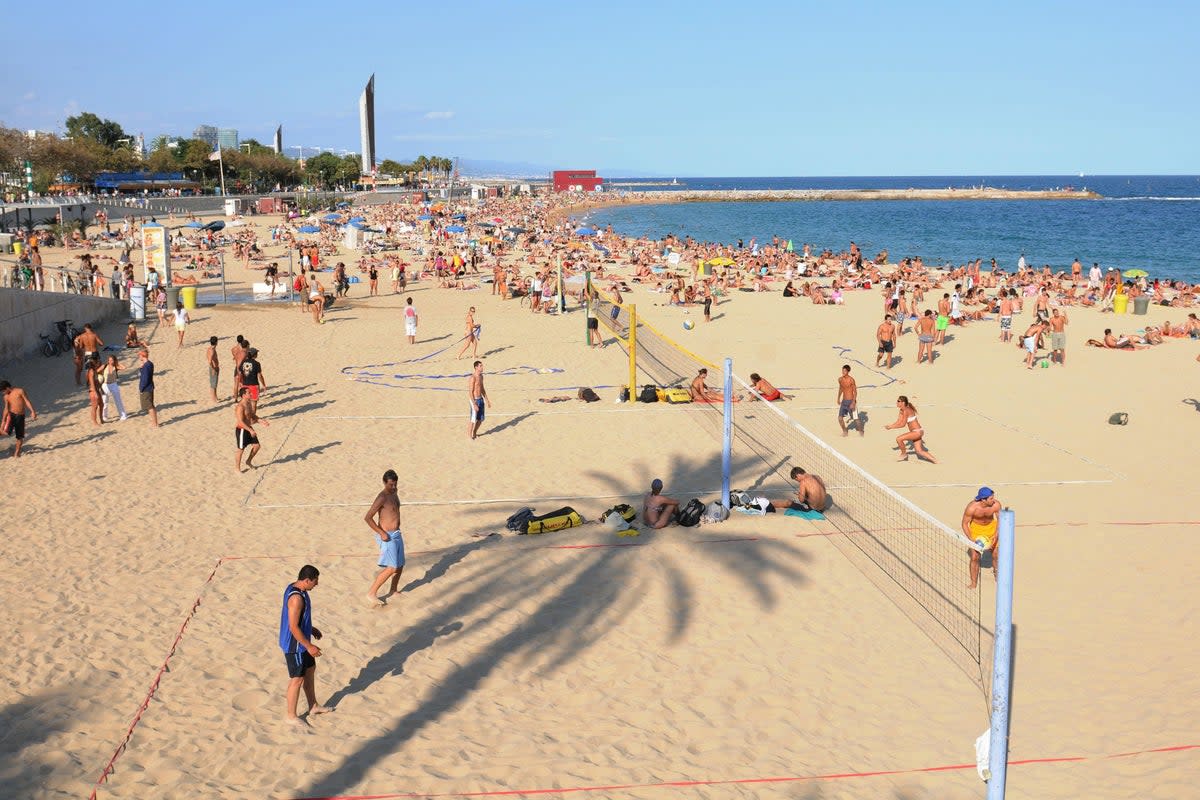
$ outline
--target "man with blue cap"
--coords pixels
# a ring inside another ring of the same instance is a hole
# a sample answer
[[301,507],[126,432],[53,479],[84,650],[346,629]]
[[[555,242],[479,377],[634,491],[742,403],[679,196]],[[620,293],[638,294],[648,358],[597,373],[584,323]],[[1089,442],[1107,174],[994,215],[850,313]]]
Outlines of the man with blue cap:
[[644,498],[642,518],[646,526],[653,529],[663,528],[672,522],[679,507],[679,501],[661,494],[663,487],[663,482],[656,478],[651,483],[650,491]]
[[[996,575],[996,555],[995,550],[998,539],[998,514],[1001,509],[1001,505],[991,488],[984,486],[979,489],[975,498],[966,505],[962,520],[962,531],[969,541],[979,544],[986,551],[991,553],[993,574]],[[969,573],[970,579],[969,588],[977,587],[980,568],[981,552],[970,548],[969,553],[970,558]]]

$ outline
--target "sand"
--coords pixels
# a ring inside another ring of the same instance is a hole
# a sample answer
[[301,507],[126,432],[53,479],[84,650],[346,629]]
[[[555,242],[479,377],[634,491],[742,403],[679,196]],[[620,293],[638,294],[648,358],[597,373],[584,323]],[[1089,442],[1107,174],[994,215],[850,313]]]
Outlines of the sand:
[[[545,511],[569,502],[590,519],[662,477],[671,493],[712,498],[719,487],[719,447],[689,407],[613,404],[627,367],[620,348],[585,349],[582,313],[549,319],[480,291],[438,290],[423,282],[410,288],[422,320],[416,346],[404,342],[400,295],[366,299],[363,282],[318,325],[294,307],[201,307],[182,347],[148,321],[163,428],[153,431],[143,416],[95,429],[66,358],[20,362],[5,377],[26,388],[40,411],[22,460],[4,459],[8,596],[0,611],[6,641],[0,779],[11,797],[84,797],[140,717],[99,797],[209,797],[416,796],[600,787],[578,797],[982,797],[971,745],[988,724],[988,699],[979,681],[956,666],[812,523],[778,515],[620,538],[597,524],[543,537],[490,536],[523,504]],[[1182,798],[1200,778],[1199,750],[1113,755],[1195,744],[1200,632],[1189,587],[1199,559],[1185,542],[1199,524],[1185,461],[1197,422],[1195,342],[1178,340],[1138,353],[1092,351],[1081,344],[1107,326],[1126,331],[1180,312],[1137,318],[1071,310],[1067,367],[1025,371],[1017,348],[999,344],[994,320],[959,329],[934,366],[915,367],[916,337],[904,335],[890,375],[872,370],[878,293],[852,291],[844,308],[739,292],[689,333],[682,312],[640,287],[628,297],[640,314],[708,358],[733,357],[737,374],[757,371],[792,395],[786,412],[952,528],[981,483],[1017,511],[1016,652],[1011,759],[1008,781],[1010,798]],[[285,672],[276,641],[281,592],[305,562],[323,571],[313,599],[324,650],[317,672],[318,698],[337,707],[300,733],[283,724]],[[231,338],[241,332],[259,349],[267,385],[259,469],[235,474],[231,405],[209,405],[202,352],[208,335],[220,335],[227,396]],[[398,470],[409,559],[400,595],[378,610],[361,600],[377,568],[364,514],[389,466]],[[465,360],[455,360],[464,311],[476,305],[492,409],[478,441],[467,441]],[[888,431],[897,393],[914,397],[939,464],[896,463]],[[873,422],[864,437],[841,438],[834,413],[835,379],[842,363],[851,363]],[[599,387],[599,404],[537,402],[583,385]],[[132,369],[123,374],[126,403],[137,405]],[[985,574],[983,604],[989,630],[993,585]],[[1127,427],[1106,424],[1114,410],[1131,414]],[[254,279],[230,262],[235,285]]]

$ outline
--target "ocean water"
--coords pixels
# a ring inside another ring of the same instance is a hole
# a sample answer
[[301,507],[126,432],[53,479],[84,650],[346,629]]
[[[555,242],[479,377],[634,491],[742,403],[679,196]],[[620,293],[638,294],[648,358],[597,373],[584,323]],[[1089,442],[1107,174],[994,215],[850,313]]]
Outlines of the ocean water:
[[610,184],[639,179],[606,178],[613,190],[633,192],[727,189],[764,190],[776,189],[963,188],[982,185],[1011,189],[1087,188],[1104,196],[1098,200],[917,201],[816,201],[673,203],[605,208],[588,213],[587,222],[600,226],[611,224],[620,235],[660,238],[670,233],[705,241],[734,244],[740,239],[769,243],[773,235],[792,240],[798,250],[803,242],[841,252],[854,240],[869,257],[886,248],[893,261],[905,256],[919,256],[931,264],[960,264],[975,258],[996,259],[1000,266],[1012,270],[1022,252],[1030,264],[1067,268],[1076,257],[1088,268],[1095,261],[1103,267],[1142,268],[1159,278],[1178,278],[1200,283],[1200,176],[967,176],[771,178],[679,178],[680,186],[614,187]]

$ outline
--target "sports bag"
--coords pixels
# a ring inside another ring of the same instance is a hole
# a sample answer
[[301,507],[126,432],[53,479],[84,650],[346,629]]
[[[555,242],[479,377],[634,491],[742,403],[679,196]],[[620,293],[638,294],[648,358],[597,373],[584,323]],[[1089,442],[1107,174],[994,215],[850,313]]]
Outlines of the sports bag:
[[600,517],[600,522],[607,522],[610,515],[616,515],[626,522],[632,522],[636,519],[637,513],[635,509],[628,504],[621,503],[605,511]]
[[675,404],[690,403],[691,397],[687,389],[681,388],[669,388],[665,390],[665,399],[667,403]]
[[723,522],[729,517],[730,511],[718,500],[714,500],[707,505],[703,518],[705,522]]
[[705,503],[695,498],[694,497],[678,510],[676,521],[680,526],[689,527],[693,527],[698,525],[706,510]]
[[528,519],[525,534],[540,534],[562,530],[582,525],[583,521],[582,516],[569,505],[544,515],[532,516]]
[[643,387],[639,396],[639,401],[646,403],[654,403],[658,401],[658,397],[656,388],[653,384],[648,384]]

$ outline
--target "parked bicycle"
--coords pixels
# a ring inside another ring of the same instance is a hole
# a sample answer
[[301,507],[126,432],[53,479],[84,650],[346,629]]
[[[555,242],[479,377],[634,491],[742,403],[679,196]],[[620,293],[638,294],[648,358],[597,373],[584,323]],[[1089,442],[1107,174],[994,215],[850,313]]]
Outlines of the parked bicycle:
[[46,358],[58,356],[61,352],[53,337],[45,334],[39,334],[41,341],[40,350]]
[[60,351],[65,352],[70,351],[74,346],[74,341],[82,332],[73,325],[72,320],[60,320],[54,323],[58,331],[58,336],[57,345]]

